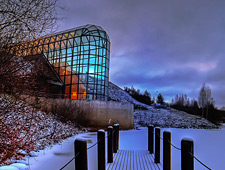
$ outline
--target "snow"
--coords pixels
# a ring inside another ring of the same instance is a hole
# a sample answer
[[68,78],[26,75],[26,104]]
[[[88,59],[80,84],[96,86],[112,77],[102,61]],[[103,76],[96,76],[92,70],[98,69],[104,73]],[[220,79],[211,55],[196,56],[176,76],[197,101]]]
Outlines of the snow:
[[[193,139],[194,143],[194,155],[205,164],[212,169],[219,170],[224,170],[225,152],[224,142],[225,140],[225,126],[221,129],[216,129],[212,130],[204,129],[189,129],[167,128],[161,128],[161,137],[163,137],[163,133],[165,130],[171,132],[171,143],[181,149],[181,140],[185,138]],[[131,148],[134,150],[147,150],[147,128],[141,128],[141,130],[120,131],[120,146],[119,146],[121,150],[130,150]],[[181,151],[171,147],[171,163],[172,167],[171,169],[175,170],[179,170],[181,166]],[[196,170],[204,170],[207,169],[195,160],[194,163]],[[162,156],[163,158],[163,143],[161,140],[161,162],[163,161]]]
[[[87,147],[89,147],[94,144],[97,140],[97,133],[87,133],[85,134],[80,134],[66,139],[60,144],[53,145],[52,148],[46,148],[45,150],[41,150],[39,153],[38,157],[26,157],[26,162],[29,163],[29,168],[32,170],[47,170],[51,169],[53,170],[62,168],[67,162],[73,158],[74,154],[74,140],[79,139],[83,141],[87,141]],[[97,165],[96,162],[96,156],[97,158],[96,151],[96,147],[95,145],[88,153],[88,162],[90,162],[90,165],[89,169],[92,170],[91,166],[93,166],[93,164]],[[75,169],[74,162],[73,160],[64,170],[68,170]]]
[[111,82],[109,82],[108,91],[108,96],[109,100],[117,101],[121,102],[130,103],[135,104],[133,105],[143,108],[151,107],[147,105],[140,102],[139,102],[130,96],[129,94],[119,87]]
[[195,128],[200,129],[204,128],[205,129],[218,128],[218,127],[205,119],[202,119],[201,117],[193,115],[188,114],[185,112],[176,110],[169,107],[162,108],[158,107],[162,105],[156,103],[156,106],[150,106],[137,101],[133,98],[126,92],[122,89],[111,82],[109,82],[108,92],[109,98],[109,100],[117,101],[121,102],[130,103],[134,104],[135,108],[141,108],[146,110],[139,110],[135,109],[134,114],[134,123],[135,127],[146,126],[150,124],[150,125],[163,127],[184,128]]
[[105,132],[105,130],[101,129],[99,130],[97,131],[99,132]]
[[150,125],[166,128],[170,127],[177,128],[190,128],[203,129],[207,129],[218,128],[218,126],[217,126],[203,118],[180,111],[171,108],[169,109],[161,109],[149,108],[149,110],[135,110],[134,113],[134,125],[136,128]]
[[[136,130],[120,131],[120,137],[119,148],[125,150],[147,150],[147,125],[151,125],[161,127],[161,138],[163,131],[171,131],[171,142],[176,146],[180,148],[181,140],[185,138],[193,139],[194,143],[194,155],[198,158],[212,169],[220,170],[224,169],[223,165],[225,154],[224,144],[225,138],[225,126],[220,129],[208,129],[211,128],[218,128],[218,127],[202,118],[172,109],[157,109],[151,106],[146,105],[136,101],[121,89],[114,93],[113,91],[116,91],[116,85],[111,84],[111,94],[115,94],[111,98],[115,97],[114,100],[128,102],[147,108],[149,110],[135,110],[134,115],[134,122]],[[34,170],[40,170],[59,169],[64,166],[67,162],[73,158],[74,154],[74,142],[77,138],[87,141],[87,147],[92,146],[97,140],[97,133],[93,132],[77,135],[66,139],[61,143],[51,146],[51,144],[55,142],[47,138],[49,136],[54,132],[60,136],[56,138],[59,142],[63,138],[76,134],[78,131],[73,125],[60,122],[51,113],[47,114],[39,111],[33,111],[32,107],[18,101],[15,105],[15,110],[9,110],[5,117],[0,117],[3,121],[3,119],[13,127],[19,127],[14,125],[15,118],[23,123],[26,118],[30,118],[31,112],[34,119],[31,129],[36,130],[39,134],[38,138],[40,139],[37,143],[36,148],[45,148],[38,152],[30,151],[28,148],[27,152],[21,149],[17,152],[26,155],[25,160],[15,160],[13,161],[24,165],[28,165],[29,169]],[[97,170],[97,146],[95,146],[88,150],[88,161],[90,170]],[[180,163],[180,151],[172,147],[172,169],[179,170],[181,166]],[[12,103],[9,99],[0,96],[0,108],[8,108]],[[195,170],[201,170],[206,169],[195,160]],[[16,170],[20,169],[11,165],[0,167],[0,170],[10,168]],[[74,169],[74,160],[65,169],[65,170]],[[193,128],[207,128],[205,129],[191,129]],[[161,150],[161,163],[162,161],[162,148]],[[46,144],[50,146],[45,149]],[[40,127],[46,127],[43,129]]]
[[[23,160],[14,160],[17,159],[21,159],[25,156],[37,157],[39,153],[35,152],[46,147],[59,142],[66,138],[82,132],[82,130],[77,129],[72,122],[68,122],[64,123],[60,121],[57,117],[51,113],[46,113],[35,109],[31,106],[20,100],[19,100],[12,96],[1,94],[0,97],[0,112],[3,114],[0,114],[0,130],[3,135],[0,141],[2,151],[0,154],[0,159],[1,165],[6,165],[13,162],[24,163]],[[10,151],[14,153],[12,156],[5,154]],[[14,143],[16,143],[17,147],[14,147]]]
[[[167,131],[171,132],[171,143],[181,149],[181,140],[185,138],[193,139],[194,143],[194,155],[200,160],[212,169],[219,170],[224,170],[225,152],[224,142],[225,140],[225,126],[221,129],[215,129],[211,130],[207,129],[189,129],[167,128],[161,128],[161,137],[163,137],[163,132]],[[77,138],[83,138],[88,140],[87,147],[92,146],[97,140],[97,132],[92,132],[90,133],[81,134],[67,139],[61,144],[54,145],[51,149],[42,151],[40,152],[38,157],[34,158],[30,157],[27,157],[27,160],[30,164],[30,170],[40,170],[59,169],[69,161],[74,155],[74,140]],[[142,127],[137,130],[132,130],[120,131],[119,150],[147,150],[147,136],[148,132],[146,127]],[[171,147],[171,165],[173,170],[179,170],[181,166],[181,151]],[[90,170],[97,170],[97,146],[96,146],[88,150],[88,161]],[[196,170],[204,170],[207,169],[195,160],[194,163]],[[67,170],[74,169],[74,160],[64,169]],[[162,147],[163,143],[161,140],[161,162],[163,161],[162,156],[163,152]],[[107,147],[107,141],[106,143],[106,149]],[[107,153],[106,155],[106,161],[107,159]]]
[[18,168],[11,166],[2,166],[1,168],[0,166],[0,170],[20,170]]
[[15,167],[20,170],[29,170],[28,166],[24,165],[26,164],[18,163],[14,163],[9,166],[11,166]]

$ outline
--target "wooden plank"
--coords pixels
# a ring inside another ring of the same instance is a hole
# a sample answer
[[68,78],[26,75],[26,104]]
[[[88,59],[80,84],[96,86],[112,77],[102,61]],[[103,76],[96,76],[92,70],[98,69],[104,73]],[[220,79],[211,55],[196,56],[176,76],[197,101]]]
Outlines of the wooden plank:
[[128,151],[126,151],[128,150],[124,151],[124,159],[122,160],[123,164],[122,163],[121,169],[122,169],[126,170],[127,168],[127,164],[129,163],[128,160]]
[[113,163],[107,164],[107,170],[161,170],[162,168],[162,164],[155,164],[154,161],[153,155],[149,154],[148,151],[142,151],[124,150],[118,150],[114,157]]
[[130,165],[132,170],[135,170],[134,165],[134,159],[133,154],[134,156],[134,151],[130,151],[130,159],[131,157],[130,161],[131,159]]
[[118,151],[120,155],[120,160],[119,158],[118,163],[116,167],[116,170],[121,170],[122,164],[123,164],[124,154],[126,152],[122,151]]
[[143,166],[143,169],[145,170],[149,170],[149,169],[148,165],[145,159],[146,155],[146,153],[142,153],[144,154],[141,154],[141,158]]
[[148,158],[147,158],[150,154],[148,152],[146,155],[145,153],[144,159],[143,157],[145,164],[145,165],[147,169],[148,170],[153,170],[152,165],[148,162]]

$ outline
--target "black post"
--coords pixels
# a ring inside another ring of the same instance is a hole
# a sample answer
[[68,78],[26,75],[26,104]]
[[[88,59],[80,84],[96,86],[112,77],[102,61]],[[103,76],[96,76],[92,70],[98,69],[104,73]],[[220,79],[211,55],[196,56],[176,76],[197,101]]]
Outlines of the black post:
[[163,134],[163,170],[171,170],[171,144],[170,146],[171,142],[171,133],[167,131],[164,131]]
[[114,124],[113,128],[114,132],[113,139],[113,147],[114,149],[113,148],[114,153],[117,153],[117,151],[119,147],[119,124]]
[[155,128],[155,158],[154,162],[156,163],[160,163],[160,128]]
[[74,151],[76,157],[75,160],[75,170],[88,170],[87,152],[87,141],[83,139],[76,139],[74,143],[75,153]]
[[150,154],[154,153],[154,127],[152,126],[148,126],[148,150],[150,153]]
[[194,143],[192,139],[184,138],[183,140],[182,138],[181,145],[181,170],[194,170],[194,156],[193,158],[194,152]]
[[117,147],[116,143],[117,139],[116,132],[116,127],[114,124],[113,129],[113,153],[117,153]]
[[105,152],[105,131],[103,130],[98,130],[97,136],[98,144],[98,170],[105,170],[106,168]]
[[107,132],[108,138],[108,163],[112,163],[113,161],[113,127],[112,126],[108,126],[108,134]]
[[119,148],[119,124],[116,124],[117,137],[117,151]]

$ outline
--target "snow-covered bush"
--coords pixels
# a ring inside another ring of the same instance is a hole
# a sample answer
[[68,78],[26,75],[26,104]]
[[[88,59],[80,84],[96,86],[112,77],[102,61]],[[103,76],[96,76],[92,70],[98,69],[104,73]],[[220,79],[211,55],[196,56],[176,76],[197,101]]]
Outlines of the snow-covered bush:
[[0,156],[0,160],[1,164],[9,164],[12,158],[15,159],[20,159],[26,155],[30,155],[31,151],[35,150],[36,151],[43,149],[47,146],[58,142],[79,132],[73,123],[69,122],[64,123],[59,120],[57,116],[56,116],[51,113],[47,113],[40,111],[20,100],[8,95],[0,95]]

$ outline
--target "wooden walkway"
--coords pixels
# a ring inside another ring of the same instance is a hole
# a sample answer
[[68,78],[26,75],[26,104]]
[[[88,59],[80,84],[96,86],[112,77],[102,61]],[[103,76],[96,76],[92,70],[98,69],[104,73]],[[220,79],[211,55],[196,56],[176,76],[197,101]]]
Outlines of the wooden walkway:
[[161,163],[159,164],[155,164],[154,161],[153,155],[149,154],[149,152],[148,151],[132,150],[118,150],[116,154],[114,154],[114,156],[113,163],[108,163],[106,167],[107,170],[159,170],[163,169]]

